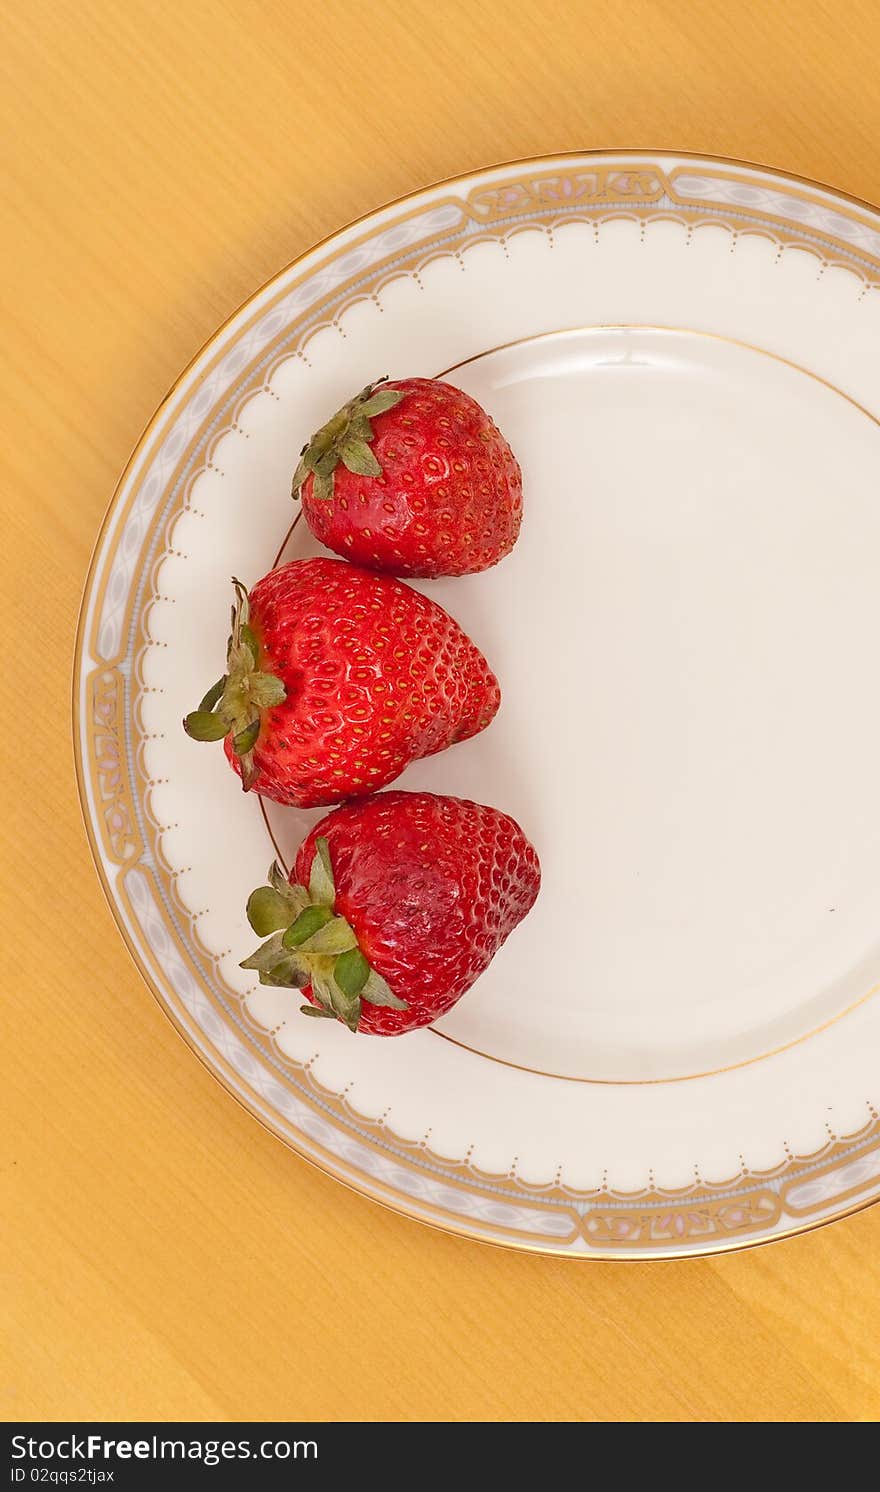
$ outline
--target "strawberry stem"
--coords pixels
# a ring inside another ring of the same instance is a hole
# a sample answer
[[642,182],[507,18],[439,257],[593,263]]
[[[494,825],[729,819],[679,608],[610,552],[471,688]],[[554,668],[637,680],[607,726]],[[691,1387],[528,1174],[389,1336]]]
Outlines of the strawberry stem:
[[370,419],[394,407],[404,396],[404,391],[380,387],[387,380],[387,376],[368,385],[342,407],[304,446],[292,482],[292,497],[297,501],[307,477],[312,476],[311,496],[320,501],[333,498],[335,471],[340,462],[352,473],[367,477],[379,477],[382,473],[382,468],[371,448],[375,435]]
[[317,1004],[302,1009],[338,1019],[357,1032],[364,1001],[401,1010],[409,1008],[369,964],[348,921],[335,913],[335,879],[327,838],[316,840],[308,887],[287,881],[276,863],[269,870],[269,884],[256,889],[247,900],[247,917],[255,933],[267,939],[240,967],[256,972],[261,984],[301,989],[308,985]]
[[200,741],[217,741],[231,735],[232,748],[240,764],[242,784],[245,792],[254,786],[259,774],[253,754],[262,727],[264,711],[283,702],[287,694],[282,682],[275,674],[260,669],[260,643],[250,624],[250,605],[247,590],[241,581],[233,578],[235,597],[231,617],[231,633],[227,650],[227,673],[208,690],[197,710],[188,713],[183,722],[184,729],[191,738]]

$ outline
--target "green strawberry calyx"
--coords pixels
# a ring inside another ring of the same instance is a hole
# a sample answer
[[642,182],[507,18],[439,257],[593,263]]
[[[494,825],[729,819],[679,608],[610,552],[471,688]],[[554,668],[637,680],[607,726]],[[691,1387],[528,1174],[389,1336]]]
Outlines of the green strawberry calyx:
[[255,933],[267,940],[239,967],[257,972],[260,984],[301,989],[309,985],[316,1003],[301,1006],[302,1013],[312,1017],[338,1019],[357,1032],[364,1002],[406,1011],[408,1005],[394,994],[384,979],[370,966],[347,919],[335,913],[336,888],[327,838],[317,838],[308,887],[290,883],[276,862],[269,869],[268,884],[255,889],[247,903],[247,918]]
[[242,785],[245,791],[252,788],[259,774],[254,759],[254,749],[262,727],[263,711],[280,704],[287,698],[284,684],[276,675],[260,668],[260,644],[250,624],[250,606],[246,586],[233,577],[235,599],[232,609],[231,632],[227,649],[227,671],[207,693],[196,710],[189,713],[183,720],[184,729],[191,738],[200,741],[217,741],[231,736],[231,747],[240,764]]
[[340,462],[351,472],[363,476],[381,476],[382,468],[370,447],[375,437],[370,419],[383,413],[397,405],[404,396],[404,391],[380,387],[386,378],[366,386],[328,421],[302,449],[301,458],[293,478],[292,497],[298,500],[304,483],[310,474],[313,478],[311,495],[318,500],[329,500],[333,496],[335,471]]

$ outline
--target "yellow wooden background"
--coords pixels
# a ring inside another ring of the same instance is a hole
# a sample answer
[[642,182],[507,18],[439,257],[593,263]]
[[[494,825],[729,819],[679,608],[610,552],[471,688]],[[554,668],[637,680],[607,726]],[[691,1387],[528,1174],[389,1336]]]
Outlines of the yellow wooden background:
[[500,159],[583,146],[679,147],[773,163],[880,202],[880,6],[876,0],[624,0],[204,0],[1,0],[0,13],[2,224],[2,687],[3,1076],[0,1091],[3,1280],[0,1290],[0,1412],[5,1418],[712,1419],[874,1419],[880,1408],[880,1207],[785,1244],[706,1262],[590,1266],[516,1255],[429,1231],[355,1196],[294,1157],[239,1108],[181,1043],[131,965],[98,888],[80,824],[70,751],[69,698],[74,626],[89,553],[105,507],[134,440],[179,371],[221,320],[278,267],[347,220],[423,183]]

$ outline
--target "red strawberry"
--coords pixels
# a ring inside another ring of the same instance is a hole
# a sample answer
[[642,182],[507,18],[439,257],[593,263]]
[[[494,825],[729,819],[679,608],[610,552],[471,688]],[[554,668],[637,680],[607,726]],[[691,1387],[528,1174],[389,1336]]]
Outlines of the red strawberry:
[[522,512],[521,470],[506,440],[480,405],[460,389],[437,380],[415,378],[368,386],[337,413],[306,445],[293,480],[293,496],[301,495],[305,516],[315,536],[335,552],[360,564],[404,576],[452,576],[486,570],[510,552],[519,534]]
[[513,819],[498,810],[451,797],[395,791],[343,806],[320,820],[301,845],[288,883],[276,864],[270,871],[270,884],[255,890],[246,908],[253,929],[268,940],[240,967],[257,971],[261,983],[301,988],[310,1002],[303,1013],[339,1019],[354,1030],[392,1036],[429,1024],[449,1010],[488,966],[496,952],[533,905],[540,887],[540,868],[536,852]]
[[224,740],[226,753],[245,786],[281,803],[310,808],[369,793],[394,780],[410,762],[477,734],[492,721],[500,701],[500,688],[484,657],[445,610],[404,583],[326,557],[288,563],[268,573],[248,595],[237,580],[226,672],[183,725],[195,740]]

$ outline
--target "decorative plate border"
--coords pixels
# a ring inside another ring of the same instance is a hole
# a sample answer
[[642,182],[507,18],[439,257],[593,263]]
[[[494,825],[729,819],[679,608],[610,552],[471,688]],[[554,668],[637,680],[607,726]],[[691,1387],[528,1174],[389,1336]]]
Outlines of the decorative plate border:
[[744,163],[685,156],[669,171],[646,152],[596,152],[518,162],[453,179],[369,215],[294,261],[226,322],[193,361],[152,418],[125,470],[102,527],[87,578],[77,637],[73,703],[76,768],[85,823],[102,886],[134,960],[179,1032],[240,1102],[273,1132],[330,1174],[388,1206],[448,1230],[510,1246],[575,1257],[676,1257],[742,1247],[805,1230],[868,1205],[880,1189],[880,1117],[872,1108],[864,1128],[765,1172],[744,1171],[720,1185],[696,1181],[679,1191],[573,1191],[555,1181],[543,1188],[433,1153],[426,1142],[411,1143],[357,1113],[342,1096],[322,1088],[309,1069],[281,1053],[272,1037],[249,1021],[237,993],[225,986],[175,888],[178,873],[164,861],[142,758],[143,739],[138,702],[155,567],[217,442],[285,357],[304,356],[309,338],[359,300],[375,296],[386,282],[470,244],[574,219],[596,225],[620,217],[723,226],[734,236],[758,233],[858,275],[864,295],[880,286],[880,217],[876,209],[821,186]]

